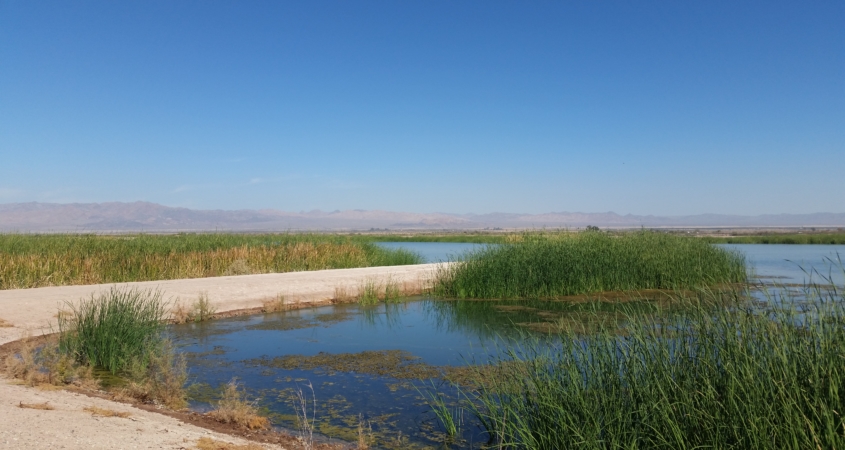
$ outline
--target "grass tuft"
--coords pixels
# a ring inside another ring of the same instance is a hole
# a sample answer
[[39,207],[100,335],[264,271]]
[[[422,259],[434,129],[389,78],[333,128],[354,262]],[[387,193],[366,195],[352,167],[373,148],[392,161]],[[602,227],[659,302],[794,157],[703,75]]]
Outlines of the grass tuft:
[[131,398],[149,403],[161,404],[171,409],[177,410],[187,406],[187,397],[184,387],[187,380],[187,365],[183,354],[176,352],[169,340],[162,340],[156,347],[151,350],[145,363],[140,359],[135,359],[131,367],[126,371],[129,383],[118,393],[118,397]]
[[77,305],[68,301],[67,305],[72,312],[72,316],[60,315],[58,320],[59,330],[59,348],[62,353],[70,355],[81,363],[106,369],[113,374],[126,370],[132,364],[138,363],[146,365],[150,356],[161,341],[166,309],[160,292],[134,289],[124,289],[113,287],[109,291],[82,301]]
[[269,420],[265,417],[258,414],[258,410],[254,404],[246,399],[245,393],[239,387],[235,380],[232,380],[223,391],[221,399],[218,401],[216,409],[208,413],[209,416],[222,423],[233,424],[243,429],[250,430],[254,430],[265,429],[269,427]]
[[266,313],[270,313],[284,311],[287,309],[286,301],[284,295],[278,294],[275,298],[268,300],[262,302],[262,312]]
[[191,311],[191,319],[195,322],[202,322],[211,319],[216,312],[216,308],[211,304],[207,293],[204,292],[199,294],[197,300],[193,303]]

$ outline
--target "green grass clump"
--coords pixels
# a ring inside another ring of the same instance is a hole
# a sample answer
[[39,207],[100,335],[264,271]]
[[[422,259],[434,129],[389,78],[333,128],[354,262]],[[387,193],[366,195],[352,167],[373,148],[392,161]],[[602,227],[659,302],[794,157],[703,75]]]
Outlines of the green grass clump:
[[587,232],[575,234],[528,234],[509,243],[487,247],[483,250],[465,255],[461,262],[440,269],[434,291],[441,296],[463,298],[547,298],[607,291],[625,291],[643,289],[683,289],[746,281],[745,258],[740,254],[716,247],[699,239],[675,236],[659,232],[642,231],[616,235],[599,232]]
[[68,302],[70,314],[59,314],[59,348],[61,352],[72,356],[80,363],[106,369],[114,374],[127,370],[134,364],[147,365],[151,355],[160,347],[163,340],[162,334],[167,316],[166,306],[159,292],[133,289],[121,289],[115,287],[100,295],[91,297],[76,304]]
[[588,335],[563,334],[559,348],[536,344],[510,350],[498,363],[511,369],[492,379],[478,372],[483,388],[466,393],[494,448],[515,449],[685,449],[704,448],[727,449],[774,449],[845,448],[845,365],[845,295],[815,287],[809,302],[798,304],[787,298],[775,299],[768,304],[787,304],[779,309],[764,311],[734,307],[695,307],[670,315],[631,316],[625,324],[625,334],[611,328]]
[[0,289],[16,289],[49,286],[130,282],[314,270],[416,264],[423,262],[420,256],[402,249],[385,249],[360,237],[315,234],[242,234],[207,233],[168,235],[86,235],[56,234],[52,235],[0,234]]

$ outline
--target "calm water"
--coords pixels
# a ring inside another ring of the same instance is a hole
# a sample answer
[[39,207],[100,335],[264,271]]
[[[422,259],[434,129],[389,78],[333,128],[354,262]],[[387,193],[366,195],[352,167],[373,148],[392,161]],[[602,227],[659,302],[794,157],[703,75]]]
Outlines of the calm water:
[[489,244],[461,243],[429,242],[382,242],[376,244],[389,249],[395,249],[399,248],[408,250],[416,253],[423,257],[425,262],[430,263],[453,261],[466,253],[484,248]]
[[[845,281],[842,271],[837,266],[831,267],[828,260],[837,261],[840,254],[845,263],[845,245],[800,245],[778,244],[723,244],[722,247],[738,250],[746,255],[750,268],[762,281],[780,283],[802,283],[809,280],[804,270],[811,273],[815,270],[826,276],[830,274],[839,285]],[[817,273],[813,273],[812,282],[824,282]]]
[[[421,392],[433,391],[431,382],[416,379],[415,371],[422,371],[426,380],[435,373],[434,384],[448,397],[454,395],[447,383],[435,375],[449,368],[488,360],[503,340],[518,340],[521,332],[544,320],[541,314],[558,315],[577,313],[584,306],[555,302],[529,302],[535,310],[519,309],[526,302],[504,302],[440,301],[421,297],[411,301],[367,307],[343,305],[174,326],[172,330],[177,345],[187,352],[191,376],[198,387],[194,388],[192,407],[207,409],[218,387],[236,377],[269,413],[276,425],[295,429],[296,391],[302,388],[310,398],[310,385],[317,400],[317,431],[329,436],[354,440],[359,416],[369,423],[382,448],[442,447],[442,433]],[[845,246],[761,245],[729,245],[733,249],[744,252],[758,277],[765,282],[800,283],[807,279],[800,266],[829,273],[824,258],[836,259],[837,251],[845,257]],[[388,245],[406,248],[421,254],[429,261],[444,261],[481,245],[442,243],[394,243]],[[466,413],[461,447],[478,447],[482,439],[480,430]],[[392,377],[399,365],[406,376]],[[286,355],[300,355],[300,359],[278,359]],[[345,360],[343,354],[359,354]]]

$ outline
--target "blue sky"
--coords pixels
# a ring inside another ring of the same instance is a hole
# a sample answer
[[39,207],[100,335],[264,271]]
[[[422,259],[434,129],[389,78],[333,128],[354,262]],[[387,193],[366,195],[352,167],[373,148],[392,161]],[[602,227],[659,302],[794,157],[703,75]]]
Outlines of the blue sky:
[[746,2],[724,1],[677,2],[317,1],[302,2],[256,1],[48,1],[0,0],[0,202],[90,202],[142,200],[192,208],[312,210],[359,209],[455,213],[581,211],[668,215],[845,212],[845,2]]

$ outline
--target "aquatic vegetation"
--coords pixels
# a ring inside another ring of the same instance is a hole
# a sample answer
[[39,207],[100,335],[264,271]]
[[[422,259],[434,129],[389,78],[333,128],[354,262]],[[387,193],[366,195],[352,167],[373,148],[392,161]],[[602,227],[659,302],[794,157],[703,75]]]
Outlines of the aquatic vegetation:
[[809,244],[822,245],[841,245],[845,244],[845,233],[840,228],[838,232],[817,232],[795,233],[765,233],[757,235],[733,236],[708,236],[700,238],[709,242],[718,243],[741,244],[788,244],[805,245]]
[[492,378],[478,372],[477,377],[486,380],[485,389],[464,390],[492,443],[497,448],[517,449],[704,448],[839,448],[845,445],[845,421],[839,413],[845,406],[845,374],[841,363],[845,357],[845,296],[841,290],[824,288],[810,285],[800,302],[785,290],[772,294],[769,305],[780,305],[763,310],[743,304],[738,290],[734,306],[687,308],[667,314],[631,316],[625,324],[627,333],[622,337],[613,329],[605,329],[586,335],[564,332],[559,347],[543,346],[539,341],[508,350],[498,363],[515,362],[523,369]]
[[450,407],[447,403],[442,393],[438,392],[437,387],[432,380],[433,392],[424,392],[418,389],[418,393],[425,398],[427,403],[443,428],[449,440],[454,441],[460,433],[460,428],[463,421],[463,409],[459,407]]
[[699,239],[645,231],[615,235],[599,232],[537,234],[531,233],[516,237],[509,242],[464,255],[460,262],[439,268],[434,292],[441,296],[455,298],[509,298],[514,299],[549,298],[608,291],[632,291],[644,289],[685,289],[746,281],[745,256],[712,245]]
[[49,286],[193,278],[327,269],[415,264],[423,262],[418,255],[404,250],[387,250],[366,240],[352,236],[320,234],[235,234],[217,233],[162,235],[93,235],[55,234],[47,235],[0,233],[0,289],[13,289]]
[[337,354],[321,353],[312,356],[296,355],[288,355],[272,358],[260,358],[248,360],[244,362],[247,366],[257,366],[291,370],[319,370],[330,374],[338,372],[352,372],[371,375],[392,377],[398,379],[424,379],[441,376],[441,372],[438,368],[425,364],[417,357],[407,352],[399,350],[385,350],[383,351],[365,351],[357,353],[341,353]]

